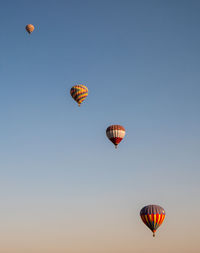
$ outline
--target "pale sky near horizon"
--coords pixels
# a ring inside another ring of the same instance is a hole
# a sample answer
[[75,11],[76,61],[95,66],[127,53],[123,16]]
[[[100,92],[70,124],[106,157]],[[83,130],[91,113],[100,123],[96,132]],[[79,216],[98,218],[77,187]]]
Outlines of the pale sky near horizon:
[[[0,148],[0,252],[5,253],[143,253],[200,253],[199,217],[200,197],[200,67],[200,1],[186,0],[145,0],[139,1],[117,0],[25,1],[1,1],[0,8],[1,51],[0,56],[0,113],[1,117]],[[147,204],[159,204],[166,210],[166,218],[153,240],[151,231],[142,223],[139,215],[140,209]],[[116,151],[105,135],[105,130],[111,124],[122,124],[126,130],[126,135]],[[89,87],[89,95],[80,108],[74,102],[69,93],[71,87],[79,82]],[[35,30],[29,37],[24,28],[29,22],[35,26]]]

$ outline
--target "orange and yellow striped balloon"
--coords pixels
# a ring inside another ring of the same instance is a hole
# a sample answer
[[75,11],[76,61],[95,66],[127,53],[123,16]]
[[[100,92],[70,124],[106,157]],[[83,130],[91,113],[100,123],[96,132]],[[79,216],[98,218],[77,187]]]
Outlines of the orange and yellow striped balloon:
[[88,95],[88,88],[86,86],[79,84],[80,85],[76,85],[71,88],[70,93],[72,97],[78,104],[80,106],[83,101],[85,100]]
[[34,26],[32,24],[28,24],[27,26],[26,24],[26,30],[30,35],[34,30],[35,29]]

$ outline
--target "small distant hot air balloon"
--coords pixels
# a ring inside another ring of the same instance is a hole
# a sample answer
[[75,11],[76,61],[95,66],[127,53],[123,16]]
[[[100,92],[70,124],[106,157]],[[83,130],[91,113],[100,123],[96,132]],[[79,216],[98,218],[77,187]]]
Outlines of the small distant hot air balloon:
[[31,24],[26,25],[26,28],[25,28],[28,33],[31,34],[34,30],[35,29],[33,25]]
[[140,212],[140,214],[141,218],[144,223],[153,233],[153,237],[155,237],[155,233],[158,228],[163,222],[165,218],[165,210],[161,207],[157,205],[150,205],[143,207]]
[[112,125],[108,127],[106,131],[106,134],[108,138],[115,146],[116,149],[117,147],[117,145],[121,142],[125,135],[125,128],[123,126],[117,125]]
[[80,106],[83,101],[85,100],[88,95],[88,88],[86,86],[79,84],[80,85],[76,85],[71,88],[70,93],[72,97],[78,104]]

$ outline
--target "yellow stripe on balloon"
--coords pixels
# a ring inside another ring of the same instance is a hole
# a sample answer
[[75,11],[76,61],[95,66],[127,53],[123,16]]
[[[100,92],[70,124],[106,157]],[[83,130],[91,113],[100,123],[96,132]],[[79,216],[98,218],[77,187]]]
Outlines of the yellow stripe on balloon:
[[161,215],[159,214],[158,220],[157,224],[158,223],[157,227],[159,227],[160,223]]
[[156,214],[154,214],[154,228],[156,228]]

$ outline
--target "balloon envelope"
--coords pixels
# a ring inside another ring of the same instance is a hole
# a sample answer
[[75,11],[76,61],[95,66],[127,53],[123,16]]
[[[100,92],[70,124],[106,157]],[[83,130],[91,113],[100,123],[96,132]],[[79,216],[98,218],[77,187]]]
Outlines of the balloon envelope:
[[80,106],[81,103],[85,100],[88,95],[88,88],[86,86],[79,84],[81,85],[76,85],[71,88],[70,93],[72,97],[78,104]]
[[35,29],[34,26],[32,24],[28,24],[27,26],[26,24],[26,30],[30,35],[34,30]]
[[163,222],[165,218],[165,211],[161,206],[155,205],[150,205],[143,207],[140,212],[140,215],[142,220],[149,229],[153,232],[153,236],[155,236],[155,233],[158,228]]
[[106,131],[106,134],[108,138],[115,146],[116,148],[117,146],[120,142],[121,142],[125,135],[125,128],[123,126],[117,125],[112,125],[108,127]]

